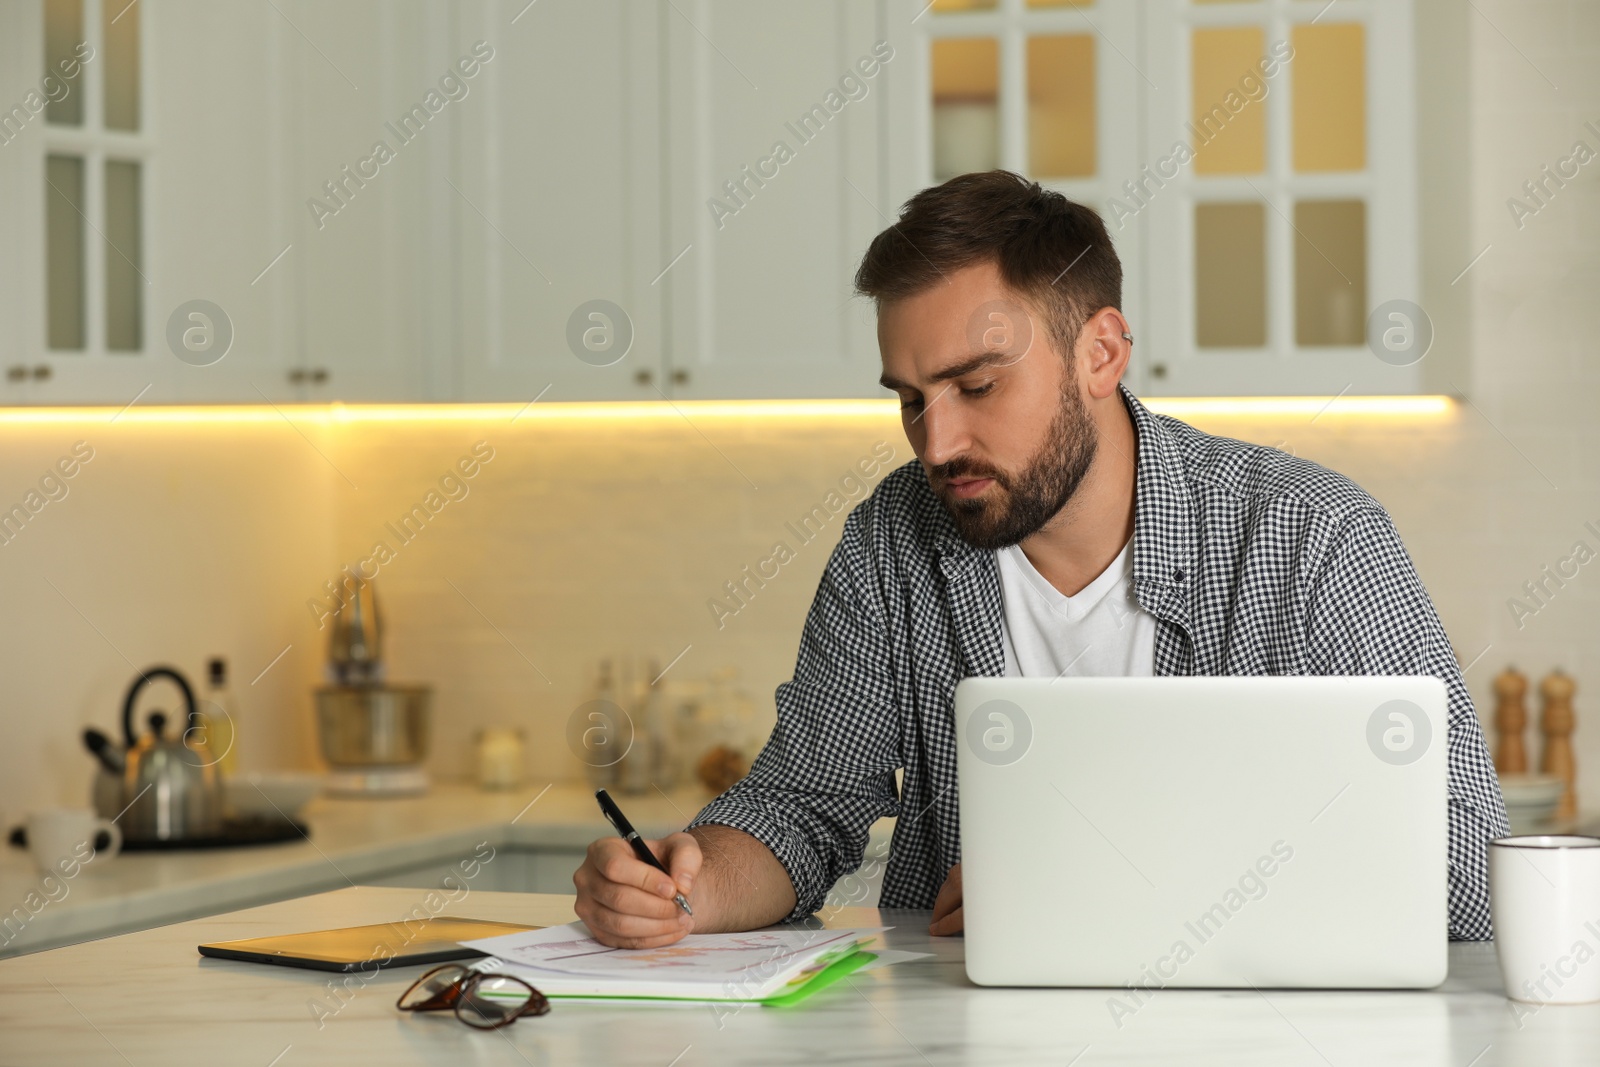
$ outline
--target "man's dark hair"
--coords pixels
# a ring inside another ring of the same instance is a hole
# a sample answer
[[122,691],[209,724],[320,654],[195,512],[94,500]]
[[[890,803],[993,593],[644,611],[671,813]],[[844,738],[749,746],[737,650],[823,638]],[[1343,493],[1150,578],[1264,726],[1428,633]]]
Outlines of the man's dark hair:
[[1121,264],[1099,214],[1008,170],[964,174],[915,194],[903,207],[898,221],[878,234],[869,245],[855,276],[855,291],[882,304],[918,294],[942,282],[948,273],[986,260],[995,262],[1003,281],[1044,313],[1054,341],[1064,357],[1070,357],[1077,335],[1089,317],[1104,307],[1121,307]]

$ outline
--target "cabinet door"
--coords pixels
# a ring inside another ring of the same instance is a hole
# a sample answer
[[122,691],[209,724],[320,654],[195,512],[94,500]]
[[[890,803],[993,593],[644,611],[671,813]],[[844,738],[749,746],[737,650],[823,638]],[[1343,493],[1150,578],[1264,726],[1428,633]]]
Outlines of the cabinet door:
[[887,195],[881,137],[887,99],[903,80],[904,58],[880,43],[883,5],[852,0],[684,0],[668,5],[664,17],[669,65],[662,95],[670,149],[666,238],[659,263],[670,309],[667,356],[673,395],[692,397],[881,397],[872,305],[852,295],[852,276],[869,240],[894,217]]
[[181,367],[186,400],[396,402],[446,398],[451,387],[450,167],[462,126],[488,70],[461,36],[455,6],[416,0],[352,0],[331,6],[310,0],[261,0],[229,5],[170,0],[154,65],[168,91],[171,129],[162,146],[158,224],[164,243],[163,260],[174,279],[174,299],[211,295],[234,322],[234,351],[201,376]]
[[1162,0],[1151,5],[1146,46],[1149,66],[1165,72],[1146,109],[1147,162],[1161,184],[1125,201],[1148,220],[1151,295],[1161,307],[1141,336],[1160,371],[1149,391],[1178,395],[1413,394],[1423,391],[1420,361],[1433,334],[1419,305],[1411,4],[1402,2],[1307,11],[1290,4],[1214,5]]
[[[42,157],[35,124],[43,121],[43,115],[34,115],[23,101],[25,121],[20,122],[10,113],[0,114],[0,196],[0,286],[0,321],[8,325],[0,333],[0,404],[15,404],[27,401],[30,363],[39,361],[43,341],[42,287],[37,266],[43,262],[42,228],[37,211],[27,209],[40,201]],[[11,73],[11,82],[37,84],[43,73],[42,23],[39,5],[0,4],[0,69]]]
[[299,396],[314,400],[388,401],[426,399],[429,363],[448,358],[448,335],[439,322],[450,295],[435,271],[448,243],[439,237],[436,221],[447,217],[451,191],[443,176],[460,120],[484,74],[465,78],[453,65],[470,47],[453,38],[451,8],[419,0],[352,0],[332,5],[305,0],[290,5],[276,0],[297,31],[287,59],[290,128],[296,157],[291,179],[292,249],[284,259],[296,280],[298,308],[290,387]]
[[455,234],[458,374],[452,393],[468,400],[658,399],[662,288],[654,283],[661,268],[658,90],[661,5],[643,0],[607,0],[533,5],[465,0],[460,7],[463,41],[484,41],[495,50],[460,114],[460,147],[441,186]]
[[[310,50],[284,16],[264,1],[221,5],[204,0],[167,0],[139,7],[146,16],[145,49],[151,93],[149,116],[160,137],[148,166],[147,217],[154,298],[145,341],[150,360],[171,366],[176,398],[184,402],[257,402],[295,398],[285,376],[298,354],[297,252],[304,252],[293,226],[303,193],[294,185],[296,148],[289,138],[298,50]],[[298,22],[302,13],[289,3],[283,11]]]

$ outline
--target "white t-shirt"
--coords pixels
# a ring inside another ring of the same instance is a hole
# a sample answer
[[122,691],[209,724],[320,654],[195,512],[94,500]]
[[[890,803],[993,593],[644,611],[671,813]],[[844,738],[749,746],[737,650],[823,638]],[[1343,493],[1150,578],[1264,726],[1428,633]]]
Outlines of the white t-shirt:
[[1038,572],[1018,545],[996,551],[1003,601],[1003,640],[1006,676],[1153,676],[1156,621],[1138,602],[1132,584],[1131,538],[1108,568],[1074,596],[1064,596]]

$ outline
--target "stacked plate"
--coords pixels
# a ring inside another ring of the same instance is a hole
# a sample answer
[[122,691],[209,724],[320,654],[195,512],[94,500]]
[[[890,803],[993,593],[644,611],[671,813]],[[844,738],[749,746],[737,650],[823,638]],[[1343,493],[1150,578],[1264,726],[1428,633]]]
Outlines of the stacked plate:
[[267,818],[294,819],[307,802],[323,787],[323,779],[320,775],[295,772],[265,772],[238,775],[225,779],[223,784],[226,806],[230,815],[241,818]]
[[1500,776],[1500,784],[1509,819],[1512,834],[1525,834],[1551,830],[1555,814],[1566,784],[1560,777],[1549,775],[1518,774]]

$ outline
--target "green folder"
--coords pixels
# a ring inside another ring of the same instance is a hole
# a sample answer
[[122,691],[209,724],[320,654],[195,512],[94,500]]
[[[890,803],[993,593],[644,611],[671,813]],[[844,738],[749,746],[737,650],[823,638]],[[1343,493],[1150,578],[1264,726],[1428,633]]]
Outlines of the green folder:
[[787,1008],[803,1001],[822,989],[830,986],[877,959],[876,953],[858,948],[839,957],[820,970],[813,972],[809,978],[797,987],[772,997],[755,1002],[765,1006]]

